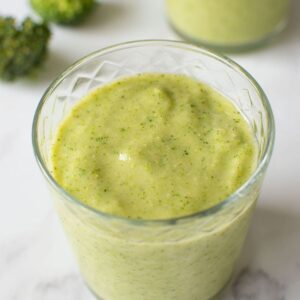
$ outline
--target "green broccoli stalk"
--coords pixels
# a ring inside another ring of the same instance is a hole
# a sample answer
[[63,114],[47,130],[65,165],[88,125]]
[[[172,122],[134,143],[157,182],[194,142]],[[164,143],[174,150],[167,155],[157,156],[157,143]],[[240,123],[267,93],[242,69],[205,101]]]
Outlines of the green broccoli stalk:
[[27,18],[19,25],[17,25],[15,19],[11,17],[0,17],[0,78],[4,80],[13,80],[19,77],[27,75],[36,67],[43,62],[47,51],[47,46],[50,36],[50,32],[48,26],[45,24],[36,23],[29,18]]
[[95,0],[30,0],[32,8],[47,22],[51,22],[63,24],[74,24],[78,23],[91,11],[95,4]]

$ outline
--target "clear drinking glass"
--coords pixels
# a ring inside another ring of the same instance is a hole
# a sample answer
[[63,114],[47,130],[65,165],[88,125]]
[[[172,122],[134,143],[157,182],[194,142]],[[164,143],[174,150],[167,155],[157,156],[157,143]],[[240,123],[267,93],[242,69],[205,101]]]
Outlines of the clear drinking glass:
[[290,0],[165,0],[167,16],[172,26],[182,37],[195,43],[216,49],[230,52],[237,51],[245,51],[265,44],[285,28],[287,23]]
[[[198,47],[179,42],[154,40],[131,42],[107,48],[91,54],[75,63],[53,82],[45,93],[36,110],[33,125],[33,145],[38,164],[49,185],[59,215],[77,258],[81,272],[88,286],[99,299],[112,300],[203,300],[210,299],[219,293],[229,281],[240,253],[263,178],[271,156],[274,138],[274,125],[272,112],[268,100],[259,85],[245,70],[229,59]],[[221,203],[209,209],[184,217],[158,221],[132,220],[100,212],[82,203],[67,192],[56,182],[52,175],[50,153],[53,138],[60,123],[76,103],[89,92],[120,77],[147,72],[154,72],[183,74],[208,84],[228,97],[244,115],[251,127],[259,148],[258,164],[256,170],[246,183]]]

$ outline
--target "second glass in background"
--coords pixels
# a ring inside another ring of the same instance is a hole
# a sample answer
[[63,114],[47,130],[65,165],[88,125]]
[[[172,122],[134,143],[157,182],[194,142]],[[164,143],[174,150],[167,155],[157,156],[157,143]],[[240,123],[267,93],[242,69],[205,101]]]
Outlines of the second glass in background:
[[173,28],[182,36],[186,39],[196,43],[220,50],[232,52],[248,50],[265,44],[285,28],[288,18],[289,4],[289,0],[210,0],[166,0],[166,9],[169,20]]

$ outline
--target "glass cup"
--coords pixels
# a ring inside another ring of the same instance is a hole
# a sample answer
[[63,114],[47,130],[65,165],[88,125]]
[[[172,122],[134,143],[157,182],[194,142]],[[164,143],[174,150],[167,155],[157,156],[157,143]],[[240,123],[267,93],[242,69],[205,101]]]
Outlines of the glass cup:
[[287,23],[288,16],[289,0],[166,0],[166,10],[168,18],[174,29],[184,38],[198,44],[204,45],[215,49],[232,52],[248,50],[257,47],[266,43],[284,29]]
[[[77,258],[81,272],[88,286],[99,299],[112,300],[200,300],[210,299],[219,293],[229,281],[242,248],[261,184],[272,153],[274,138],[274,125],[272,112],[268,100],[259,85],[245,70],[229,59],[213,52],[180,42],[154,40],[131,42],[110,47],[93,53],[85,57],[70,67],[51,84],[37,107],[33,124],[33,146],[37,161],[48,183],[59,215]],[[60,123],[78,101],[89,92],[120,77],[148,72],[183,74],[208,84],[229,98],[247,119],[257,141],[259,151],[257,168],[247,182],[226,199],[214,207],[188,216],[164,220],[136,220],[119,217],[98,211],[84,204],[64,190],[53,178],[50,154],[54,136]]]

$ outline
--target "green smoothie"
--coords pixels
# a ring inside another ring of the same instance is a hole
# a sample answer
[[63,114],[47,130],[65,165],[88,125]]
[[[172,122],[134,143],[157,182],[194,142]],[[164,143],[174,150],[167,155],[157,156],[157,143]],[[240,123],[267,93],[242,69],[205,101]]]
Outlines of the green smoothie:
[[188,38],[213,45],[220,46],[239,46],[256,43],[261,41],[283,26],[286,20],[287,16],[289,0],[194,0],[166,0],[167,13],[169,18],[175,29]]
[[131,219],[153,220],[168,219],[190,215],[215,206],[239,188],[249,177],[257,164],[257,148],[250,126],[234,105],[225,97],[207,85],[181,75],[161,74],[142,74],[118,80],[95,90],[76,105],[62,123],[57,133],[52,150],[52,167],[54,177],[64,189],[88,206],[98,211],[128,219],[128,224],[122,219],[109,218],[101,221],[83,208],[78,213],[59,200],[58,208],[79,260],[80,266],[88,284],[95,293],[107,300],[177,300],[205,300],[215,295],[228,280],[241,249],[257,192],[252,193],[241,206],[233,206],[225,213],[185,223],[184,219],[178,226],[173,224],[162,228],[158,225],[146,228],[129,223]]

